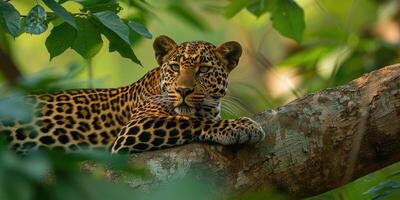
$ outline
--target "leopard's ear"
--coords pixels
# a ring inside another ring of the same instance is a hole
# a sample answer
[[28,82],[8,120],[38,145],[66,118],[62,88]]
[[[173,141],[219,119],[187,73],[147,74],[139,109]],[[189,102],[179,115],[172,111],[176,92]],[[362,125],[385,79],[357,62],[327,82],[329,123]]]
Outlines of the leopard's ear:
[[153,44],[153,48],[155,52],[155,56],[157,61],[159,65],[162,65],[165,61],[169,54],[174,51],[177,47],[177,44],[170,38],[164,35],[161,35],[155,39]]
[[242,49],[241,45],[237,42],[233,41],[229,41],[219,46],[216,50],[217,53],[220,57],[226,64],[228,71],[232,71],[237,65],[239,61],[240,57],[242,53]]

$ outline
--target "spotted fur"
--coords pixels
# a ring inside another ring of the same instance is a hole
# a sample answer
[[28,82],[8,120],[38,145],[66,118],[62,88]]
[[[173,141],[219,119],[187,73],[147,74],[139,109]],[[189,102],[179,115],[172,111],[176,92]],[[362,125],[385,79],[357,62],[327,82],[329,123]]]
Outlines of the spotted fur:
[[264,133],[261,127],[249,118],[244,118],[225,120],[220,120],[220,108],[221,98],[226,94],[227,80],[230,71],[237,65],[241,52],[241,46],[235,42],[228,42],[218,47],[206,42],[199,41],[182,43],[178,45],[171,39],[165,36],[159,36],[153,44],[159,66],[145,75],[142,79],[125,87],[109,89],[94,89],[72,90],[49,94],[33,95],[27,97],[35,108],[34,117],[28,121],[21,121],[6,119],[1,120],[0,130],[3,135],[7,135],[10,143],[10,148],[18,152],[24,152],[36,149],[47,148],[64,151],[80,149],[110,149],[114,153],[132,153],[176,146],[195,141],[202,142],[212,142],[227,145],[259,142],[264,138]]

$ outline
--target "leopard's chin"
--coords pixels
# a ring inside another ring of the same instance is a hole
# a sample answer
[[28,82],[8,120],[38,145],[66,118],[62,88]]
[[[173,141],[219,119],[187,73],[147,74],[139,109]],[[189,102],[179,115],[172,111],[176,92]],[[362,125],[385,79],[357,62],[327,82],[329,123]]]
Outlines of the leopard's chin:
[[182,104],[180,105],[175,107],[174,110],[178,115],[191,116],[193,116],[195,113],[195,109],[193,107],[189,106],[186,104]]

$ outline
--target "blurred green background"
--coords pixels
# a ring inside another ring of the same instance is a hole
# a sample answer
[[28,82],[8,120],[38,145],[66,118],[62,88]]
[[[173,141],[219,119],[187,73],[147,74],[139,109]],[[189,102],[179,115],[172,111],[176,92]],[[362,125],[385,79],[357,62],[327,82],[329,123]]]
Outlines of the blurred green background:
[[[159,1],[155,0],[137,1],[127,0],[119,2],[123,10],[118,14],[123,18],[134,19],[144,24],[153,36],[166,35],[172,38],[178,43],[195,40],[203,40],[218,45],[230,40],[238,41],[243,46],[244,51],[238,67],[231,73],[228,95],[223,102],[223,117],[249,116],[254,113],[279,106],[310,93],[326,88],[344,84],[366,73],[384,66],[400,62],[400,0],[298,0],[294,1],[304,10],[305,30],[300,43],[283,36],[272,25],[269,12],[257,16],[248,9],[241,9],[229,19],[226,13],[229,6],[240,1],[188,0],[173,0]],[[17,88],[30,91],[41,91],[88,87],[88,68],[89,62],[70,49],[51,60],[44,43],[50,32],[49,30],[40,35],[22,34],[15,39],[1,32],[9,54],[25,78],[20,80]],[[133,50],[141,62],[143,67],[115,53],[108,52],[107,39],[100,52],[91,60],[93,87],[117,87],[129,84],[139,79],[148,71],[157,66],[152,48],[152,39],[138,37],[133,46]],[[400,164],[399,163],[362,178],[350,184],[312,199],[370,199],[379,194],[388,194],[384,199],[400,199]],[[21,14],[27,14],[37,1],[12,0],[11,2]],[[267,192],[239,198],[262,199],[267,197],[286,198],[273,192]],[[76,2],[68,1],[62,5],[70,12],[79,12],[80,6]],[[201,185],[191,184],[182,184],[187,187],[192,185],[200,191],[209,189]],[[47,168],[56,168],[50,156]],[[6,77],[1,73],[0,78],[5,83]],[[373,187],[377,187],[376,191],[366,192]],[[38,156],[39,159],[49,159],[47,156]],[[9,91],[8,87],[4,86],[1,91]],[[3,168],[2,174],[8,172]],[[39,181],[34,184],[44,184]],[[39,4],[44,5],[40,0]]]

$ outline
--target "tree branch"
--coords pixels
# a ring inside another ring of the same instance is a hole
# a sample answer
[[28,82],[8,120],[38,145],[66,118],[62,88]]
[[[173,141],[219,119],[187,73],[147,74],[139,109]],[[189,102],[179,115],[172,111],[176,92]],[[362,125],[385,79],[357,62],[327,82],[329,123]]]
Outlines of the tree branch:
[[7,47],[5,35],[0,35],[0,71],[4,76],[7,81],[10,85],[14,84],[21,76],[21,73],[19,69],[12,58],[11,55],[6,52]]
[[132,155],[133,162],[145,164],[149,167],[153,178],[149,180],[132,180],[130,184],[135,187],[145,189],[155,184],[181,176],[199,165],[206,165],[209,169],[210,177],[221,177],[220,189],[224,194],[263,190],[272,185],[287,192],[295,197],[307,197],[325,192],[345,184],[357,178],[389,165],[400,160],[400,64],[383,68],[365,75],[343,86],[318,92],[299,99],[279,108],[265,111],[256,115],[254,119],[262,125],[267,134],[266,140],[254,146],[223,147],[218,145],[200,144],[191,144],[180,147]]

